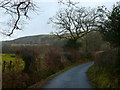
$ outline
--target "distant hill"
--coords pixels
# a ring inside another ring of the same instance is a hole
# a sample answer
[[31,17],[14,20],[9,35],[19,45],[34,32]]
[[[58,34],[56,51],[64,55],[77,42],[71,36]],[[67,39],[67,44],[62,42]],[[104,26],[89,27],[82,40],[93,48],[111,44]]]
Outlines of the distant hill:
[[51,35],[37,35],[33,36],[29,36],[23,37],[16,39],[8,41],[2,41],[2,46],[4,46],[8,45],[6,46],[11,45],[18,45],[22,44],[31,45],[37,45],[35,44],[44,45],[49,45],[60,44],[64,41],[62,40],[61,40],[55,36]]

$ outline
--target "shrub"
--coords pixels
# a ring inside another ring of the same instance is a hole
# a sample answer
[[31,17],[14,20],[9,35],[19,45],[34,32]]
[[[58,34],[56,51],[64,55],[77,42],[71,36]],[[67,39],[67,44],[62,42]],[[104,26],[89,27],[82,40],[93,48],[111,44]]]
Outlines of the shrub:
[[66,67],[71,65],[71,63],[67,58],[66,60],[65,56],[62,56],[61,61],[65,69]]
[[27,74],[20,72],[12,72],[14,71],[10,72],[2,73],[2,87],[5,88],[26,88],[27,86],[28,81],[29,77]]
[[63,67],[63,66],[61,62],[61,54],[62,56],[61,52],[53,49],[52,49],[48,51],[45,56],[45,65],[51,73],[54,73],[64,68]]
[[116,76],[116,77],[120,76],[120,53],[119,49],[112,49],[114,50],[102,51],[96,52],[95,57],[95,65],[99,67],[100,68],[104,69],[109,73],[112,75]]
[[80,51],[79,56],[80,59],[88,59],[93,60],[94,56],[93,52],[85,52],[81,51],[83,52]]
[[76,41],[78,40],[74,40],[71,39],[67,40],[64,46],[63,45],[63,49],[66,50],[64,51],[72,49],[75,50],[79,50],[79,48],[81,45],[82,44]]
[[71,62],[75,61],[74,60],[74,55],[71,53],[66,53],[65,52],[64,57]]
[[99,51],[95,53],[95,64],[99,66],[100,67],[108,68],[106,67],[110,68],[113,68],[114,63],[115,65],[116,55],[116,50],[109,50],[107,51]]
[[114,70],[117,75],[120,75],[120,49],[118,49],[116,54],[116,58],[114,68],[115,66],[115,70]]
[[70,49],[64,52],[64,57],[71,62],[75,62],[75,61],[79,60],[80,56],[79,55],[79,51],[78,50]]
[[25,62],[25,66],[24,67],[23,72],[28,73],[32,73],[31,69],[30,71],[30,66],[36,59],[39,54],[40,53],[35,50],[26,49],[17,51],[16,50],[16,54],[20,56],[23,60]]

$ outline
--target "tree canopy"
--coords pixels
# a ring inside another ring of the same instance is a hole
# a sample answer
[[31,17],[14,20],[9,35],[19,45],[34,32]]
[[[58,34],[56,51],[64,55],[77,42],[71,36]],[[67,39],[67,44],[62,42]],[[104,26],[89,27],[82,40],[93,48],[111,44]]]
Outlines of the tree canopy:
[[81,38],[88,33],[92,31],[96,30],[97,26],[100,21],[100,17],[101,18],[103,17],[101,13],[100,13],[101,8],[99,6],[99,10],[98,8],[94,9],[88,9],[84,7],[78,7],[78,5],[77,5],[78,3],[74,3],[69,0],[69,2],[66,2],[70,4],[64,4],[68,6],[65,8],[61,8],[56,14],[56,15],[51,18],[50,19],[50,23],[54,25],[55,28],[56,26],[57,30],[56,32],[52,32],[60,38],[70,39],[71,40],[75,40],[75,41],[79,39],[80,38]]
[[114,4],[112,11],[108,14],[108,19],[104,21],[106,22],[102,22],[104,23],[100,25],[100,30],[103,35],[104,39],[109,42],[114,46],[115,46],[119,47],[120,45],[120,2],[118,2],[118,4],[117,2],[115,6]]

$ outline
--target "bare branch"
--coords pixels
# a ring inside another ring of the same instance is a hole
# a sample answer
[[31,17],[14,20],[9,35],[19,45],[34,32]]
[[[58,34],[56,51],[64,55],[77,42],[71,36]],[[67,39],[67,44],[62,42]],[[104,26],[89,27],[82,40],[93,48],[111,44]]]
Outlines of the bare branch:
[[33,0],[1,0],[0,3],[0,9],[3,9],[4,12],[7,12],[5,13],[11,16],[12,19],[13,17],[13,20],[17,20],[13,23],[13,26],[11,30],[9,31],[11,32],[6,35],[8,36],[12,35],[14,31],[19,29],[20,31],[19,22],[21,21],[22,17],[24,17],[28,18],[30,16],[27,15],[29,11],[31,11],[35,10],[35,4],[31,1]]
[[[58,37],[63,38],[69,39],[76,40],[83,37],[85,35],[90,32],[95,30],[98,24],[98,21],[100,21],[99,16],[99,14],[96,7],[96,9],[88,9],[88,11],[85,7],[81,7],[81,8],[76,5],[77,4],[73,5],[72,1],[71,3],[70,0],[69,1],[68,3],[67,1],[67,3],[68,7],[65,9],[60,9],[54,17],[49,20],[51,20],[51,24],[55,25],[55,27],[56,25],[58,30],[56,34],[56,31],[55,33]],[[66,3],[61,2],[64,4]],[[69,2],[70,5],[68,5]]]

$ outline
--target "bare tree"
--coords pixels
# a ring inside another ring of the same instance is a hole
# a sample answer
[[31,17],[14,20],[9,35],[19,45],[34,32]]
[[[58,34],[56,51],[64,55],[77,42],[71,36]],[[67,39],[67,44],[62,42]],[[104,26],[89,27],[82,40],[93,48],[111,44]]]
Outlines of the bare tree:
[[6,33],[2,31],[0,33],[4,34],[5,35],[9,36],[16,30],[20,30],[21,29],[20,25],[20,21],[24,19],[24,18],[28,18],[29,17],[28,13],[31,11],[35,11],[36,7],[36,6],[32,0],[0,0],[0,9],[2,9],[2,10],[5,14],[9,15],[11,22],[8,24],[12,27],[8,29],[10,29],[8,33]]
[[101,15],[99,11],[102,10],[99,8],[100,10],[96,9],[98,8],[95,9],[87,9],[84,7],[78,7],[77,4],[79,3],[74,3],[69,0],[68,1],[67,3],[66,1],[66,4],[62,2],[63,4],[67,5],[67,6],[66,10],[65,8],[61,8],[56,14],[56,15],[51,18],[50,19],[50,24],[53,24],[55,28],[56,27],[59,30],[55,32],[52,32],[60,38],[63,38],[68,39],[75,40],[75,41],[79,39],[80,38],[81,38],[88,33],[92,31],[96,30],[98,23],[99,21],[100,23],[100,15]]

